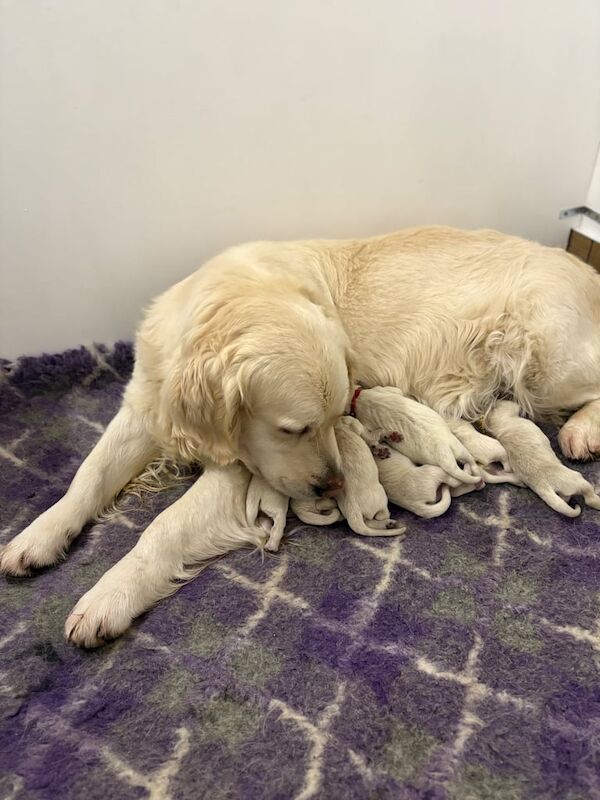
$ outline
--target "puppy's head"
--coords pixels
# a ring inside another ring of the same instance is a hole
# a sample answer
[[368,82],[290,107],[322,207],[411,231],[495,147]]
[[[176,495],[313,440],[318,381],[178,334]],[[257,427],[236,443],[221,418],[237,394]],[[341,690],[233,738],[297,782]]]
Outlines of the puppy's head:
[[234,290],[220,291],[195,318],[172,365],[162,390],[160,414],[178,453],[191,460],[208,460],[223,465],[240,459],[252,472],[263,476],[274,488],[292,497],[299,498],[331,493],[341,486],[340,459],[333,426],[347,406],[351,385],[348,341],[334,310],[325,308],[300,291],[241,291],[239,286]]

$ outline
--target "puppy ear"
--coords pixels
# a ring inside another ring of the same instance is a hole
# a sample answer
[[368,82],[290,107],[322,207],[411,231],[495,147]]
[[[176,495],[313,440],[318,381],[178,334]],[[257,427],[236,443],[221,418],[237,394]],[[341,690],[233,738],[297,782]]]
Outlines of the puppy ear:
[[227,352],[199,351],[185,359],[178,358],[163,386],[161,412],[176,451],[187,460],[210,460],[219,465],[229,464],[238,459],[240,414],[242,399],[239,383],[233,366],[228,366]]

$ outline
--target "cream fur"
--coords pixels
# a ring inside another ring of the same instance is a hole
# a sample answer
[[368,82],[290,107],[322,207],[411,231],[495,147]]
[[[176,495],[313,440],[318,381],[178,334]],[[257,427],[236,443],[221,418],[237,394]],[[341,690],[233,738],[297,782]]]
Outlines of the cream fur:
[[570,506],[567,501],[576,496],[581,496],[586,504],[595,509],[600,509],[600,498],[595,492],[591,484],[579,473],[563,465],[554,453],[549,440],[539,428],[530,420],[520,417],[518,404],[508,401],[500,401],[486,417],[486,426],[504,446],[515,474],[522,484],[530,488],[553,509],[567,516],[574,517],[580,515],[581,509],[579,505]]
[[472,424],[462,419],[448,419],[448,426],[476,461],[479,473],[486,483],[511,483],[517,485],[522,485],[511,469],[505,448],[495,439],[476,430]]
[[[443,418],[433,410],[404,396],[400,390],[394,387],[377,387],[361,391],[355,405],[357,416],[369,432],[376,432],[392,446],[416,464],[429,464],[439,467],[460,482],[475,484],[480,480],[476,463],[469,452],[452,432]],[[461,465],[470,465],[470,470],[466,471]]]
[[342,515],[334,498],[320,498],[308,499],[296,500],[292,499],[290,504],[293,512],[302,522],[312,525],[330,525],[343,519]]
[[160,600],[174,592],[200,572],[210,560],[224,553],[249,544],[259,547],[264,545],[267,535],[261,527],[247,524],[244,502],[251,475],[239,464],[221,468],[209,467],[182,497],[159,515],[144,532],[133,549],[103,575],[93,588],[83,595],[71,612],[65,624],[65,634],[68,640],[86,647],[95,647],[122,634],[134,619]]
[[477,484],[461,482],[458,478],[449,475],[439,466],[428,464],[417,465],[397,450],[389,448],[378,448],[379,452],[376,460],[380,480],[390,501],[400,507],[406,509],[423,518],[432,518],[442,515],[450,506],[452,498],[485,487],[480,477]]
[[390,518],[387,496],[379,480],[378,471],[370,450],[364,439],[363,425],[357,420],[347,416],[339,420],[335,429],[342,462],[342,468],[345,479],[344,487],[337,497],[337,504],[352,530],[358,534],[370,536],[386,536],[402,534],[406,528]]
[[[600,449],[598,406],[600,399],[600,280],[593,270],[564,252],[491,231],[465,231],[428,226],[363,240],[252,243],[227,250],[158,298],[148,312],[136,339],[136,365],[120,411],[77,473],[66,495],[10,543],[0,555],[0,570],[15,576],[58,561],[87,520],[98,514],[148,462],[162,455],[224,467],[238,460],[280,492],[300,501],[314,501],[315,495],[337,483],[342,463],[333,428],[347,407],[352,385],[396,387],[405,398],[397,427],[410,426],[407,398],[424,404],[445,417],[473,421],[490,411],[497,397],[510,397],[534,418],[557,416],[580,408],[575,420],[567,423],[561,441],[566,454],[590,456]],[[458,439],[436,423],[445,458],[457,456]]]
[[263,478],[257,475],[253,475],[248,488],[246,499],[246,517],[248,525],[255,525],[259,524],[270,534],[264,549],[272,551],[277,551],[284,533],[287,517],[289,498],[271,487]]

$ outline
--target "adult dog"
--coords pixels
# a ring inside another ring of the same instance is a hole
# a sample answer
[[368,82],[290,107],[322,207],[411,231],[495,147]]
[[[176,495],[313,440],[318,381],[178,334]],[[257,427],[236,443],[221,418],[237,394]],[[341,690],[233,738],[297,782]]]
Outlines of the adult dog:
[[444,415],[474,420],[489,411],[497,397],[510,397],[534,419],[580,409],[563,425],[559,441],[566,456],[584,459],[600,451],[600,280],[592,270],[566,253],[491,231],[468,232],[429,226],[364,240],[248,244],[227,250],[157,299],[150,309],[137,335],[135,369],[120,410],[78,472],[65,496],[3,550],[0,569],[15,576],[58,561],[86,521],[98,514],[130,479],[161,452],[182,460],[226,465],[239,460],[276,489],[296,500],[334,492],[342,486],[334,425],[347,406],[354,379],[364,386],[393,385]]

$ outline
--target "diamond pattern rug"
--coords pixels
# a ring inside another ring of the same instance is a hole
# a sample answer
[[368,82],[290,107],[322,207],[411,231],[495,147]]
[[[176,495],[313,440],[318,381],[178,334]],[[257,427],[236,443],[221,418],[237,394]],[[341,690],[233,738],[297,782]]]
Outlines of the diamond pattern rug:
[[[429,522],[400,511],[410,530],[405,542],[355,537],[344,524],[324,530],[301,526],[274,557],[243,550],[227,556],[137,622],[125,637],[102,649],[86,653],[63,642],[62,625],[73,603],[132,546],[148,522],[186,488],[180,486],[160,494],[126,499],[117,518],[88,526],[63,564],[27,580],[0,579],[0,797],[73,800],[103,798],[299,800],[310,798],[454,798],[461,800],[544,798],[600,798],[600,515],[588,509],[575,521],[557,516],[525,489],[494,487],[455,500],[447,515]],[[0,542],[5,542],[62,495],[77,467],[116,410],[132,365],[131,347],[121,344],[112,349],[98,347],[0,365]],[[598,464],[582,468],[589,480],[599,483]]]

